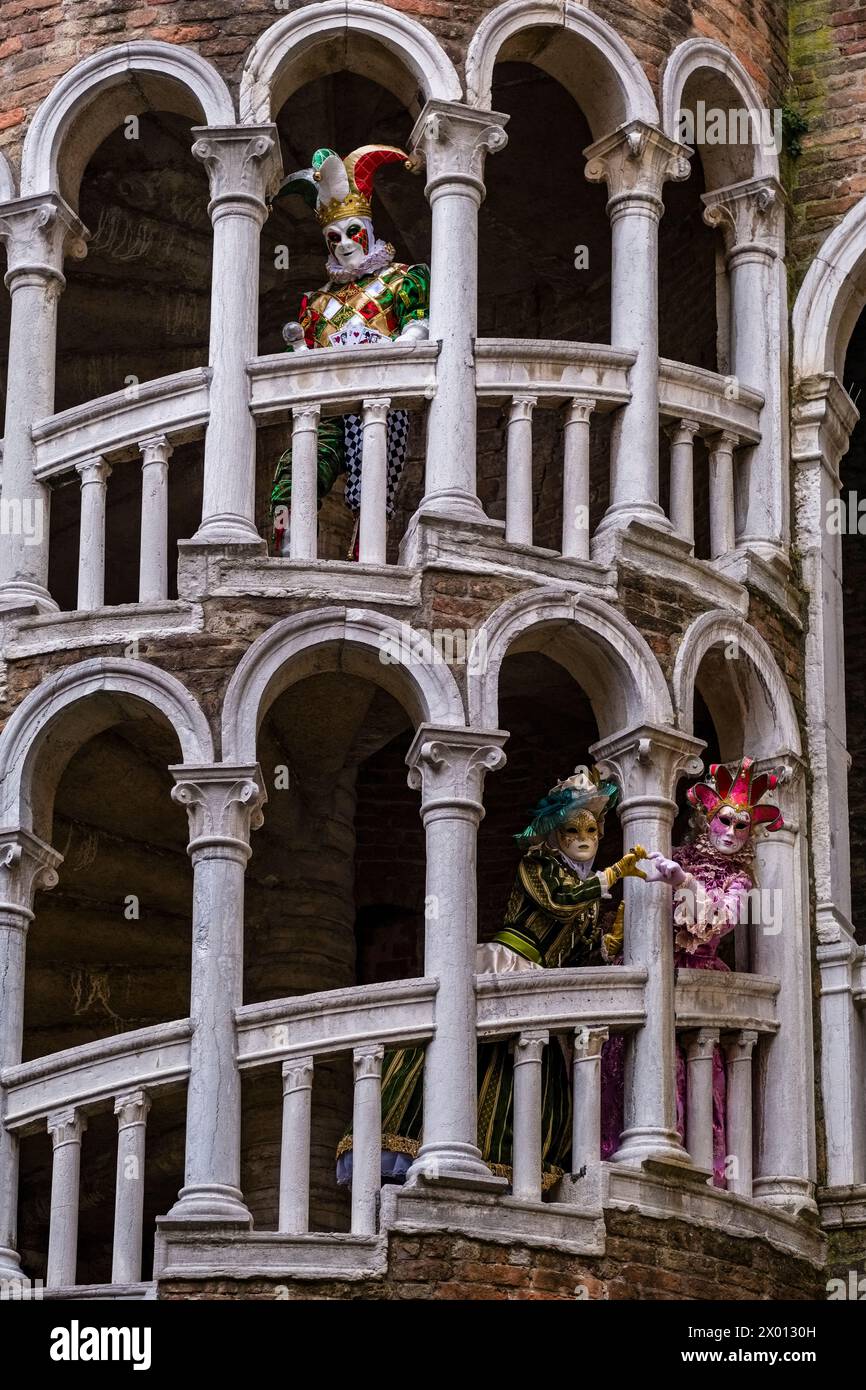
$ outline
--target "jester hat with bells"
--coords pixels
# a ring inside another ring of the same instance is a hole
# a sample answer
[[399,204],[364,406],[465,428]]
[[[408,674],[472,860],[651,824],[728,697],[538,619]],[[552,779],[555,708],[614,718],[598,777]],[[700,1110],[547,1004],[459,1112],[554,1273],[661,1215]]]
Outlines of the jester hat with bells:
[[759,803],[767,791],[771,791],[778,785],[778,776],[774,773],[755,774],[753,758],[743,757],[738,764],[726,765],[716,764],[710,765],[710,781],[698,782],[687,791],[687,798],[693,807],[705,812],[708,822],[712,820],[722,806],[729,806],[738,811],[749,813],[753,827],[762,826],[769,832],[777,831],[784,826],[782,814],[776,805]]
[[408,169],[413,166],[405,152],[395,147],[380,145],[368,145],[357,148],[343,159],[330,148],[319,148],[313,156],[310,168],[298,170],[285,180],[276,194],[277,198],[293,194],[300,195],[314,212],[323,229],[339,219],[354,216],[370,220],[374,175],[383,164],[402,161]]
[[564,824],[573,813],[584,810],[588,811],[596,818],[601,838],[605,813],[615,806],[619,798],[619,788],[612,782],[602,780],[596,768],[590,769],[585,765],[579,765],[572,776],[556,784],[532,811],[529,825],[514,838],[522,845],[545,839],[551,832]]

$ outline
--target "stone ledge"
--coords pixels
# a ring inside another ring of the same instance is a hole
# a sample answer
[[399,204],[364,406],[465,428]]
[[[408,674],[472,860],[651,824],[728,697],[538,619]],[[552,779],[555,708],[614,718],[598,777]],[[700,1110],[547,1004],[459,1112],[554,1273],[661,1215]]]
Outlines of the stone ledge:
[[847,1228],[866,1227],[866,1184],[840,1187],[827,1187],[818,1190],[818,1201],[822,1225],[829,1230]]
[[717,562],[710,563],[695,558],[691,544],[672,533],[648,524],[633,521],[624,529],[611,528],[600,533],[593,543],[593,554],[599,563],[608,563],[617,575],[617,585],[622,571],[637,571],[640,575],[663,580],[677,590],[684,589],[710,607],[728,608],[746,618],[749,605],[748,592],[739,580],[723,572]]
[[605,1223],[601,1207],[548,1202],[542,1203],[523,1202],[514,1198],[461,1193],[453,1189],[433,1191],[425,1184],[410,1188],[386,1187],[382,1190],[381,1219],[382,1229],[407,1235],[425,1231],[435,1231],[507,1245],[514,1243],[580,1255],[603,1255],[605,1250]]
[[173,636],[179,633],[198,633],[204,630],[203,612],[197,604],[175,600],[153,604],[128,604],[106,607],[91,611],[75,611],[20,618],[8,624],[3,637],[3,655],[6,660],[15,660],[66,649],[123,644],[128,645],[139,637],[153,639]]
[[387,1235],[363,1237],[337,1233],[294,1235],[275,1232],[241,1232],[235,1227],[215,1228],[210,1232],[178,1225],[172,1229],[161,1227],[157,1235],[154,1257],[154,1273],[158,1281],[180,1278],[199,1279],[252,1279],[264,1277],[318,1280],[331,1279],[353,1281],[384,1276],[387,1268]]

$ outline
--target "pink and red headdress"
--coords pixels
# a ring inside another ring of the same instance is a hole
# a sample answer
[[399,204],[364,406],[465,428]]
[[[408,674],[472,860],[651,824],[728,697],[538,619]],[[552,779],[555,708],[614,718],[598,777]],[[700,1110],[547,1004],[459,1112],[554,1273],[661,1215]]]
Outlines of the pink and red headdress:
[[759,804],[763,796],[777,786],[779,778],[774,772],[755,774],[753,758],[743,757],[737,765],[714,764],[710,766],[710,781],[696,783],[687,792],[687,798],[693,806],[702,808],[710,821],[725,804],[751,816],[753,826],[763,825],[770,832],[780,830],[784,824],[781,812],[777,806],[770,804]]

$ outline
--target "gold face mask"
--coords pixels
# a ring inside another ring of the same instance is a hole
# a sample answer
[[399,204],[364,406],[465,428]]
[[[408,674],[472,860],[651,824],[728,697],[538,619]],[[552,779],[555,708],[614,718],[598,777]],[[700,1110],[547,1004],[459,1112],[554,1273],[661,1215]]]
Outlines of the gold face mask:
[[572,860],[579,863],[591,863],[598,852],[600,833],[599,823],[591,812],[585,810],[570,814],[563,825],[556,830],[555,837],[558,848]]

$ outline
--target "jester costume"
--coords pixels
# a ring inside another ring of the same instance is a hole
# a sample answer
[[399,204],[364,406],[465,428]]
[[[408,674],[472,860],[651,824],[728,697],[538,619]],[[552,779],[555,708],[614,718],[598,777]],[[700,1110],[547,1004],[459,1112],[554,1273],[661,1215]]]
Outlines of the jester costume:
[[[558,844],[558,832],[577,814],[587,812],[594,823],[603,821],[604,811],[616,803],[618,789],[611,783],[601,783],[582,766],[570,779],[558,784],[534,810],[530,825],[516,838],[527,850],[519,864],[501,929],[491,942],[478,946],[476,971],[497,973],[611,963],[619,953],[622,937],[622,912],[618,913],[611,933],[604,933],[600,906],[612,883],[632,868],[623,866],[641,855],[636,852],[609,870],[594,873],[591,863],[572,860]],[[421,1145],[423,1048],[400,1049],[386,1056],[382,1085],[382,1176],[384,1180],[402,1181]],[[511,1178],[514,1057],[506,1040],[478,1045],[478,1144],[493,1173]],[[570,1151],[571,1103],[569,1072],[564,1048],[554,1037],[542,1056],[542,1143],[543,1189],[548,1190],[562,1176]],[[338,1147],[338,1182],[350,1181],[352,1137],[348,1133]],[[621,1126],[617,1112],[616,1138]]]
[[[361,146],[342,161],[334,151],[322,148],[314,155],[311,168],[294,173],[282,186],[278,195],[299,194],[314,210],[328,241],[330,278],[325,286],[302,297],[298,326],[287,325],[294,333],[287,341],[289,351],[352,347],[391,342],[404,337],[412,325],[426,332],[429,304],[430,275],[428,266],[397,263],[393,246],[375,238],[370,218],[373,176],[382,163],[408,159],[404,152],[392,147]],[[318,428],[317,491],[319,506],[341,474],[346,474],[345,502],[356,515],[359,511],[361,488],[362,421],[358,414],[320,419]],[[408,446],[408,413],[404,410],[389,411],[387,425],[387,516],[392,515]],[[278,461],[271,497],[275,550],[280,553],[291,501],[291,452],[289,448]]]

